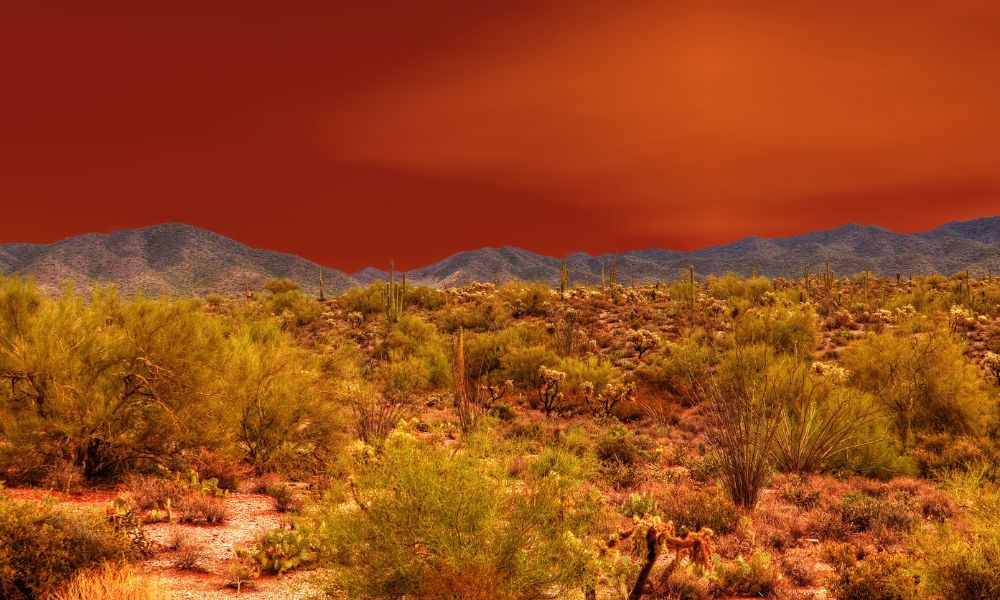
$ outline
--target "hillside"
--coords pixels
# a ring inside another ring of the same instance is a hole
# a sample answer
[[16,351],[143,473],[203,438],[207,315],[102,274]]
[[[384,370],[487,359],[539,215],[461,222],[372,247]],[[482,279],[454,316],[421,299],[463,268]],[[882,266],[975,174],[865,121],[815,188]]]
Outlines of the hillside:
[[[257,289],[269,278],[286,277],[301,282],[307,291],[317,294],[320,266],[298,256],[249,247],[231,239],[203,229],[178,223],[169,223],[143,228],[123,230],[105,234],[88,233],[48,244],[0,243],[0,270],[8,274],[19,274],[33,277],[44,288],[53,290],[68,280],[82,288],[96,283],[115,283],[124,294],[176,295],[238,292],[247,284]],[[340,271],[324,268],[325,285],[332,293],[356,284],[354,280]]]
[[[750,237],[728,244],[687,252],[658,249],[633,250],[613,255],[570,254],[567,260],[571,283],[599,284],[602,265],[608,270],[615,259],[620,283],[674,280],[692,264],[699,276],[731,271],[747,275],[754,269],[767,276],[798,277],[807,269],[818,274],[828,258],[835,274],[854,274],[867,269],[882,275],[942,273],[949,274],[968,268],[975,272],[1000,271],[1000,216],[947,224],[925,233],[899,234],[880,227],[853,224],[786,238]],[[104,234],[89,233],[48,244],[0,243],[0,271],[30,276],[50,291],[69,280],[82,287],[98,282],[116,284],[125,294],[185,294],[228,293],[242,290],[245,282],[257,290],[269,278],[284,277],[299,281],[308,293],[317,294],[320,265],[295,255],[253,248],[212,232],[185,224],[171,223]],[[463,251],[442,260],[407,272],[409,281],[439,287],[461,286],[474,281],[540,280],[557,284],[562,260],[511,246]],[[386,271],[372,266],[351,275],[324,267],[326,288],[330,293],[388,278]]]
[[[946,224],[932,231],[915,234],[900,234],[875,226],[848,225],[786,238],[749,237],[726,245],[708,247],[692,252],[651,249],[622,252],[616,258],[619,283],[675,280],[681,271],[693,265],[699,275],[720,274],[731,271],[747,275],[755,268],[758,273],[774,277],[798,277],[807,269],[815,274],[823,269],[827,258],[836,274],[855,274],[867,269],[885,276],[938,273],[947,274],[966,269],[985,273],[989,268],[1000,274],[1000,217],[990,217],[972,221]],[[559,259],[517,248],[503,247],[461,252],[436,263],[409,272],[410,280],[439,286],[458,285],[477,280],[486,281],[514,279],[558,282],[561,263]],[[601,264],[608,270],[613,258],[610,254],[595,256],[576,252],[566,258],[571,281],[590,284],[600,283]]]

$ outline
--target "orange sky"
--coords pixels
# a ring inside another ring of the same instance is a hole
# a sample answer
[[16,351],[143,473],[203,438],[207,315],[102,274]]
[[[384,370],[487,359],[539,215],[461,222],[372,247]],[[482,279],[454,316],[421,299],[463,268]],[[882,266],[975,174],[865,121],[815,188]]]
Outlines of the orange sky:
[[395,261],[407,269],[471,247],[512,244],[555,255],[576,250],[602,252],[654,246],[689,249],[752,235],[786,235],[856,221],[912,232],[950,221],[1000,213],[1000,3],[984,0],[813,3],[777,0],[576,2],[430,0],[346,4],[334,1],[82,2],[57,1],[10,3],[0,21],[0,241],[50,241],[68,235],[177,220],[206,227],[250,244],[288,251],[346,270]]

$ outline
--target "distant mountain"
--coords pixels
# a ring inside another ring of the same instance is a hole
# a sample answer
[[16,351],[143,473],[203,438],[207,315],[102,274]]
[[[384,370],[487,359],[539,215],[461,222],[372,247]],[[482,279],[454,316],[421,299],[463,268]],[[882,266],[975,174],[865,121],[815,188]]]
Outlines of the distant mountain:
[[[78,288],[98,283],[114,283],[124,294],[177,295],[238,292],[243,290],[245,283],[258,290],[267,279],[285,277],[299,281],[307,292],[318,293],[320,265],[294,255],[253,248],[210,231],[178,223],[169,223],[144,228],[123,230],[105,234],[88,233],[48,244],[0,243],[0,272],[31,276],[44,288],[54,290],[65,282],[73,281]],[[356,284],[354,279],[335,269],[324,268],[324,284],[330,292],[341,291]]]
[[[597,256],[579,252],[566,257],[571,283],[599,284],[602,265],[608,270],[614,259],[620,283],[676,280],[682,271],[693,265],[699,277],[732,271],[746,276],[754,269],[766,276],[799,277],[806,270],[819,274],[828,258],[836,275],[855,274],[867,269],[887,276],[936,273],[951,274],[962,269],[1000,274],[1000,216],[950,223],[924,233],[899,234],[877,226],[848,225],[786,238],[750,237],[725,245],[704,248],[691,253],[651,248]],[[254,248],[206,230],[182,224],[172,223],[105,234],[84,234],[50,244],[0,243],[0,272],[33,276],[42,286],[52,290],[68,280],[85,287],[98,282],[116,284],[126,295],[135,293],[183,295],[241,291],[245,281],[258,290],[269,278],[286,277],[300,282],[308,293],[317,294],[319,265],[298,256]],[[562,259],[508,246],[460,252],[438,262],[406,272],[409,282],[439,287],[460,286],[476,281],[538,280],[558,284]],[[331,293],[389,278],[387,271],[370,267],[349,275],[332,268],[323,268],[326,288]]]
[[[731,272],[748,275],[754,270],[767,276],[798,277],[807,269],[813,273],[821,272],[828,258],[834,272],[841,275],[858,273],[867,269],[886,276],[935,273],[950,274],[966,268],[984,273],[989,269],[1000,275],[1000,216],[947,224],[926,233],[899,234],[877,226],[848,225],[786,238],[749,237],[729,244],[688,252],[653,249],[628,251],[615,255],[620,283],[676,280],[683,269],[694,266],[698,276]],[[555,284],[559,281],[562,260],[513,247],[503,247],[461,252],[436,263],[408,272],[410,281],[438,286],[462,285],[473,281],[516,280],[540,280]],[[608,270],[613,255],[594,256],[577,252],[566,257],[571,283],[599,284],[602,263]]]

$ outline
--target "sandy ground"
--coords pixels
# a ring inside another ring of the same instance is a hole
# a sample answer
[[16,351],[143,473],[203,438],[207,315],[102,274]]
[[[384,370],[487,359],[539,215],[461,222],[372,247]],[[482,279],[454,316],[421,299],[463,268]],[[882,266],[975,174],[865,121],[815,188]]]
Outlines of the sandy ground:
[[[156,523],[145,526],[147,535],[154,545],[154,555],[134,566],[140,573],[158,582],[161,588],[175,598],[237,598],[236,590],[227,586],[229,560],[235,546],[249,546],[259,534],[275,529],[285,523],[285,515],[274,510],[271,498],[263,494],[233,493],[227,500],[229,519],[224,525],[184,525],[173,523]],[[298,600],[319,597],[318,588],[311,582],[313,572],[300,570],[279,577],[269,576],[260,578],[250,587],[244,586],[238,596],[251,599],[268,600]],[[197,570],[181,571],[172,566],[175,554],[166,547],[176,528],[187,532],[193,542],[205,550],[203,557],[199,562]],[[70,508],[102,508],[119,494],[116,490],[91,490],[81,495],[52,494]],[[21,499],[42,499],[48,492],[35,489],[7,489],[11,497]]]

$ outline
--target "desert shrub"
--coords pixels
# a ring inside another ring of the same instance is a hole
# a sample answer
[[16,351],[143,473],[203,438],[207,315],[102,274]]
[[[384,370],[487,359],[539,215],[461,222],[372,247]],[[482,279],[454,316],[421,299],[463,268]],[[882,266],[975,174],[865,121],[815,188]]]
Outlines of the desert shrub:
[[595,449],[596,456],[603,462],[616,462],[626,465],[634,465],[645,459],[642,452],[635,442],[633,433],[624,425],[616,424],[605,432],[599,440]]
[[137,508],[145,510],[152,509],[162,509],[166,507],[168,499],[177,498],[185,492],[185,488],[177,480],[165,477],[153,475],[130,475],[125,481],[125,488]]
[[278,512],[296,512],[301,509],[303,502],[301,498],[297,495],[292,487],[284,483],[268,486],[266,490],[267,495],[273,499],[275,508]]
[[712,592],[716,595],[737,596],[771,597],[778,591],[781,581],[781,576],[773,564],[769,554],[762,552],[755,552],[749,559],[739,556],[736,560],[727,562],[719,560],[717,555],[710,579]]
[[735,529],[739,520],[738,510],[722,489],[713,486],[702,489],[696,489],[676,484],[664,492],[660,504],[660,515],[664,521],[672,521],[679,532],[689,531],[694,532],[706,526],[717,533],[728,533]]
[[206,548],[194,538],[189,531],[178,527],[172,527],[167,546],[174,554],[171,560],[172,567],[181,570],[196,570],[207,556]]
[[838,509],[843,521],[855,531],[868,531],[878,528],[907,532],[911,531],[921,520],[921,512],[910,494],[899,492],[886,497],[878,497],[862,491],[856,491],[843,497]]
[[229,519],[229,509],[224,498],[197,492],[189,492],[178,497],[173,503],[174,512],[181,523],[195,523],[202,522],[211,525],[220,525]]
[[558,356],[550,348],[540,345],[513,347],[508,349],[501,357],[501,363],[500,378],[512,380],[516,386],[528,389],[538,388],[541,383],[539,372],[540,367],[553,367],[558,364]]
[[698,382],[703,381],[709,377],[710,370],[716,360],[716,354],[712,347],[705,343],[703,330],[699,330],[700,334],[689,336],[678,342],[666,342],[659,352],[653,353],[637,371],[637,376],[658,390],[669,394],[677,398],[682,402],[689,405],[695,401]]
[[355,312],[365,315],[378,314],[385,310],[385,301],[384,296],[385,282],[377,282],[364,287],[350,288],[338,297],[337,302],[348,313]]
[[[303,349],[296,346],[289,336],[269,321],[257,321],[240,325],[230,334],[225,359],[224,392],[226,399],[226,417],[233,425],[231,434],[245,461],[258,472],[321,463],[329,456],[338,418],[322,385],[320,367],[316,359]],[[222,473],[223,478],[228,482],[236,473]]]
[[817,578],[816,567],[816,556],[809,550],[797,548],[793,548],[784,554],[781,558],[781,569],[785,576],[794,584],[798,586],[809,587],[813,586],[816,582]]
[[580,455],[569,448],[559,445],[554,445],[545,447],[542,452],[530,462],[529,471],[536,479],[551,476],[557,476],[575,482],[581,482],[586,480],[594,474],[594,465],[589,457]]
[[317,517],[326,525],[321,532],[321,546],[342,569],[336,572],[330,587],[357,598],[398,598],[485,597],[505,599],[543,597],[581,587],[587,574],[588,555],[576,540],[588,527],[575,506],[566,502],[577,490],[560,478],[529,478],[515,489],[503,474],[501,464],[492,474],[479,456],[435,447],[404,434],[390,435],[380,460],[360,469],[355,475],[356,508],[345,511],[337,502],[320,506]]
[[211,406],[209,399],[215,396],[217,378],[213,367],[223,340],[217,320],[205,314],[201,302],[195,299],[179,301],[138,299],[123,302],[111,289],[95,289],[89,301],[68,293],[56,300],[36,299],[30,302],[10,300],[11,296],[38,294],[27,284],[16,284],[0,279],[0,302],[14,303],[20,312],[0,311],[0,434],[12,443],[0,455],[0,467],[16,478],[24,473],[11,473],[11,454],[38,456],[45,465],[64,460],[82,469],[87,478],[112,475],[174,456],[182,449],[210,442],[214,419],[203,418]]
[[910,452],[922,476],[929,477],[937,473],[955,470],[964,470],[989,460],[988,451],[988,446],[980,439],[968,436],[957,436],[947,433],[917,435],[915,447]]
[[70,512],[52,502],[16,501],[0,497],[0,596],[7,598],[44,598],[55,592],[82,570],[99,565],[106,561],[122,561],[136,555],[128,538],[112,526],[103,516],[93,513]]
[[323,311],[323,305],[315,299],[307,297],[297,289],[287,289],[282,291],[272,292],[267,299],[267,305],[271,313],[279,317],[286,326],[295,326],[300,327],[318,321]]
[[821,495],[820,490],[809,484],[804,478],[797,476],[792,476],[780,490],[781,498],[794,505],[807,510],[814,508],[818,505]]
[[201,446],[196,450],[185,454],[181,457],[179,470],[184,471],[190,470],[195,472],[203,479],[215,479],[219,488],[230,491],[235,491],[239,486],[241,478],[245,471],[244,465],[223,455],[218,452],[214,452]]
[[742,278],[733,273],[727,273],[722,276],[714,276],[710,275],[706,278],[707,292],[711,297],[722,300],[741,299],[749,301],[756,304],[760,302],[766,292],[774,292],[774,287],[770,280],[765,277],[756,277]]
[[513,307],[514,316],[518,317],[529,316],[546,316],[553,300],[556,296],[554,290],[546,284],[541,282],[510,282],[501,286],[498,291],[498,296]]
[[830,592],[837,600],[917,600],[920,596],[918,585],[919,576],[905,556],[881,551],[865,555],[850,545],[843,544],[829,547],[826,553],[826,559],[834,568],[835,574],[826,585]]
[[45,473],[43,485],[48,488],[60,492],[68,494],[75,494],[80,492],[85,479],[83,469],[79,466],[68,460],[59,460],[56,464],[48,468]]
[[767,344],[781,354],[786,354],[804,358],[810,357],[816,349],[816,318],[814,312],[807,308],[786,309],[778,308],[749,310],[735,320],[734,341],[740,345]]
[[976,368],[963,356],[964,344],[946,330],[936,328],[924,333],[909,334],[906,330],[870,335],[844,352],[842,360],[849,372],[851,384],[874,395],[892,416],[897,436],[904,448],[909,446],[915,433],[945,432],[955,434],[969,434],[981,431],[989,402]]
[[610,383],[618,379],[621,375],[611,362],[592,356],[580,359],[570,357],[560,359],[555,368],[567,374],[566,382],[567,392],[579,395],[583,386],[589,383],[594,393],[599,393]]
[[442,335],[433,324],[413,315],[404,315],[393,325],[380,349],[380,353],[385,360],[380,367],[378,378],[382,381],[385,391],[392,395],[405,396],[452,386],[453,369],[451,359],[454,353],[451,342]]
[[140,575],[126,565],[115,563],[104,563],[101,567],[79,572],[73,579],[53,596],[53,600],[168,600],[168,593],[163,592],[151,578]]
[[927,564],[926,569],[926,579],[929,590],[942,598],[958,598],[983,599],[1000,597],[1000,580],[997,576],[1000,571],[1000,526],[994,523],[988,529],[977,534],[971,541],[963,539],[952,532],[944,531],[931,538],[926,545]]
[[769,380],[773,383],[768,394],[768,403],[781,414],[774,441],[775,464],[780,470],[792,472],[817,472],[826,468],[846,452],[875,442],[878,438],[867,438],[868,426],[882,417],[878,408],[872,405],[871,400],[858,392],[843,388],[831,376],[810,374],[804,365],[790,365],[783,361],[770,367]]

